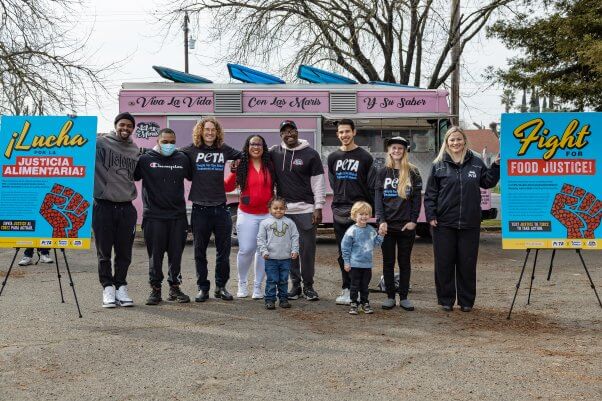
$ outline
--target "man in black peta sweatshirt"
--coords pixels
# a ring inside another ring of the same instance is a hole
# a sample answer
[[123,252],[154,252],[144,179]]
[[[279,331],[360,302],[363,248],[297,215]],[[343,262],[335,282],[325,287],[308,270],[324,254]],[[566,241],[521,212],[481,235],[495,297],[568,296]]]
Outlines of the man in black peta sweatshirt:
[[226,161],[240,159],[242,153],[234,149],[224,143],[224,132],[216,118],[207,117],[196,124],[192,132],[193,143],[181,150],[187,154],[192,166],[192,184],[188,199],[193,202],[191,221],[194,243],[194,252],[197,277],[198,294],[195,298],[195,302],[205,302],[209,297],[210,282],[208,278],[206,250],[212,233],[214,234],[216,250],[216,261],[215,280],[216,284],[215,297],[225,300],[233,300],[232,296],[226,289],[226,284],[229,279],[230,269],[229,259],[230,255],[232,223],[230,213],[226,205],[226,197],[224,185],[224,169]]
[[149,280],[152,292],[146,302],[147,305],[158,305],[161,301],[161,286],[164,277],[162,271],[163,259],[166,251],[168,256],[168,283],[170,287],[168,300],[183,303],[190,302],[190,298],[180,290],[181,278],[181,261],[186,240],[188,225],[184,192],[184,179],[191,180],[192,170],[190,161],[186,154],[176,150],[176,135],[174,131],[168,128],[164,128],[159,133],[156,146],[140,157],[135,173],[135,180],[142,180],[143,219],[142,228],[149,258]]
[[333,214],[333,223],[338,249],[338,260],[342,277],[342,294],[336,298],[336,304],[347,305],[351,304],[350,293],[350,274],[344,270],[344,264],[341,251],[341,241],[347,229],[355,223],[350,217],[350,209],[356,201],[363,201],[373,204],[373,197],[369,184],[369,176],[373,163],[373,159],[369,152],[358,146],[354,140],[356,133],[354,122],[348,118],[337,122],[337,136],[341,144],[340,148],[329,155],[327,161],[329,182],[333,192],[332,210]]

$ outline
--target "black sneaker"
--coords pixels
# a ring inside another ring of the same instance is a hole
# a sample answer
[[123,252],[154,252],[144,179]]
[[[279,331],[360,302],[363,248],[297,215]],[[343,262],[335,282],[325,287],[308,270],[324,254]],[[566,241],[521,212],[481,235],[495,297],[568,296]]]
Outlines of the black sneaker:
[[362,308],[365,314],[372,314],[374,312],[369,303],[365,303]]
[[208,300],[209,298],[209,294],[208,290],[204,289],[201,289],[195,298],[195,302],[204,302]]
[[281,299],[279,302],[280,309],[281,308],[291,308],[291,304],[289,303],[287,299]]
[[355,303],[351,303],[350,310],[349,309],[349,314],[354,315],[358,315],[358,305]]
[[162,301],[161,294],[161,288],[156,288],[152,287],[151,290],[150,294],[146,301],[146,305],[157,305]]
[[265,304],[265,308],[269,310],[274,310],[275,308],[275,302],[273,301],[266,301]]
[[179,303],[189,303],[190,301],[190,297],[181,291],[179,286],[171,286],[169,292],[169,294],[167,300],[170,301],[176,301]]
[[309,301],[315,301],[319,300],[319,297],[317,292],[310,286],[308,286],[303,288],[304,297]]
[[301,287],[297,286],[293,286],[288,292],[288,296],[287,296],[289,300],[298,300],[302,293]]
[[233,296],[229,293],[225,287],[217,287],[214,293],[215,298],[222,298],[220,299],[225,300],[229,301],[233,300]]

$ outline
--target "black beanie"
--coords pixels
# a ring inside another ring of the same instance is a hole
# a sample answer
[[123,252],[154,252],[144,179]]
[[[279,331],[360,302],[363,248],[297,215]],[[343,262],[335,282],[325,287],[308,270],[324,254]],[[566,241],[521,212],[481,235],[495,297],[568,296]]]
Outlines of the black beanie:
[[114,124],[115,126],[119,120],[126,119],[132,122],[133,125],[135,125],[135,120],[133,116],[128,112],[124,112],[119,114],[115,117]]

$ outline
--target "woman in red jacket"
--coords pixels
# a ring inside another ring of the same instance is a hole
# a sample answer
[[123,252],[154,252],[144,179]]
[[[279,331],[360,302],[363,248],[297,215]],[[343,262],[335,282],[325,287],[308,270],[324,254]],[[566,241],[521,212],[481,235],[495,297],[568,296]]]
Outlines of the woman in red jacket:
[[263,293],[261,288],[265,273],[264,262],[257,247],[257,236],[260,222],[269,216],[268,203],[274,192],[274,173],[273,164],[270,158],[265,140],[259,135],[252,135],[247,138],[244,146],[241,160],[235,172],[231,172],[225,179],[225,188],[228,193],[238,187],[240,194],[236,225],[239,247],[237,257],[238,285],[237,298],[244,298],[248,296],[247,282],[249,270],[254,261],[255,276],[252,299],[263,299]]

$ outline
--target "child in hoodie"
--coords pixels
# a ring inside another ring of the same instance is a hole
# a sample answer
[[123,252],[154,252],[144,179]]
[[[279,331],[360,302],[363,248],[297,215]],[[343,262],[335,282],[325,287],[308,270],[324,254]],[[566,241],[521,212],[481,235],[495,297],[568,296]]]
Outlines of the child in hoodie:
[[286,211],[286,201],[282,198],[276,197],[269,201],[269,209],[271,216],[263,220],[260,224],[257,240],[257,244],[261,254],[265,261],[266,284],[265,291],[265,309],[275,309],[276,294],[279,299],[280,308],[291,308],[288,299],[288,278],[292,260],[297,258],[299,254],[299,235],[295,223],[289,218],[284,216]]
[[[350,297],[352,301],[349,313],[356,316],[362,308],[365,314],[369,314],[374,313],[368,301],[368,289],[372,274],[371,270],[373,265],[373,248],[381,245],[383,241],[383,236],[377,234],[376,230],[367,224],[368,220],[371,218],[372,208],[367,202],[359,201],[354,203],[351,209],[351,217],[356,223],[347,230],[341,242],[341,249],[345,271],[349,272],[351,281],[350,290]],[[357,302],[358,290],[360,294],[360,302],[359,309]]]

